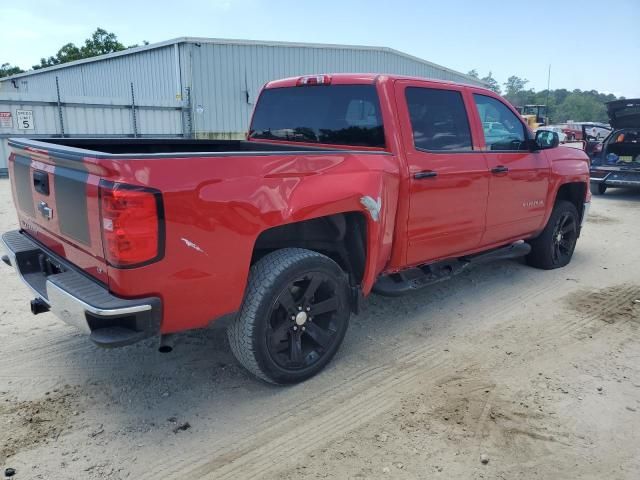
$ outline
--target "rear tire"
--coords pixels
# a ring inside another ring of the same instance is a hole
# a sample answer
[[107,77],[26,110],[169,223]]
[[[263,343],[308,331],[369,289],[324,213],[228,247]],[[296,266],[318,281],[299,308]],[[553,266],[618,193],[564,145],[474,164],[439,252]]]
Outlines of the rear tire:
[[593,195],[604,195],[607,189],[607,185],[603,183],[597,182],[599,183],[593,182],[590,185],[590,189]]
[[266,255],[252,267],[245,297],[239,316],[228,328],[228,336],[231,348],[238,361],[255,376],[270,383],[285,384],[297,383],[307,379],[321,371],[336,353],[345,335],[350,315],[349,290],[346,275],[334,261],[322,254],[309,250],[294,248],[285,248]]
[[579,217],[577,209],[573,203],[566,201],[559,201],[555,206],[545,228],[537,238],[529,241],[532,249],[526,258],[527,263],[534,267],[547,270],[564,267],[570,262],[577,242],[579,227]]

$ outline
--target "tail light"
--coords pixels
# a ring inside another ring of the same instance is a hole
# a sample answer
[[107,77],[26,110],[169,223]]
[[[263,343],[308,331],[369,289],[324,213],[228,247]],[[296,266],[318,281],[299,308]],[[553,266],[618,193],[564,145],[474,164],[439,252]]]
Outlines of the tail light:
[[141,266],[158,260],[163,256],[164,238],[164,215],[161,194],[157,190],[124,184],[101,181],[100,186],[100,199],[103,245],[106,260],[110,265],[120,268],[129,268]]
[[328,85],[331,84],[331,77],[327,75],[316,75],[312,76],[306,76],[300,77],[297,81],[296,86],[301,86]]

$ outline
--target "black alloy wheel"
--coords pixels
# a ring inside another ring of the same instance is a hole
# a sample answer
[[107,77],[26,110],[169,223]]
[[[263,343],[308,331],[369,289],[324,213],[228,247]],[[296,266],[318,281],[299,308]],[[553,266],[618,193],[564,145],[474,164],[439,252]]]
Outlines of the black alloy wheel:
[[301,277],[290,282],[278,296],[271,309],[267,332],[268,350],[275,363],[286,370],[294,370],[308,367],[319,361],[329,351],[343,329],[347,318],[336,314],[340,304],[337,294],[338,289],[342,288],[335,279],[322,272],[308,272]]
[[556,204],[544,229],[537,237],[527,241],[531,246],[531,251],[526,258],[527,263],[534,267],[544,269],[552,269],[564,267],[571,261],[580,231],[580,217],[575,204],[565,200],[559,200]]
[[351,311],[348,276],[335,261],[318,252],[297,248],[285,248],[266,255],[253,265],[242,308],[234,323],[229,326],[228,337],[232,351],[241,364],[256,376],[266,381],[278,384],[297,383],[314,375],[324,368],[338,350],[346,332]]
[[578,236],[578,228],[575,216],[570,212],[564,212],[558,219],[552,236],[553,242],[552,259],[555,264],[562,264],[566,260],[571,258]]

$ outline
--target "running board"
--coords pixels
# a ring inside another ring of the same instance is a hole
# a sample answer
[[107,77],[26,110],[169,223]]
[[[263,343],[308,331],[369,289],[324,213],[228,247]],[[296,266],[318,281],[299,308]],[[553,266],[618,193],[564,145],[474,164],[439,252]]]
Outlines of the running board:
[[520,241],[510,245],[474,255],[422,265],[379,277],[373,288],[373,292],[380,295],[394,297],[403,295],[450,278],[460,273],[471,265],[482,264],[498,260],[511,259],[527,255],[531,250],[530,244]]
[[473,264],[480,264],[500,260],[511,259],[521,257],[529,254],[531,250],[531,246],[527,243],[523,241],[519,241],[510,245],[470,256],[462,257],[461,260],[467,261]]

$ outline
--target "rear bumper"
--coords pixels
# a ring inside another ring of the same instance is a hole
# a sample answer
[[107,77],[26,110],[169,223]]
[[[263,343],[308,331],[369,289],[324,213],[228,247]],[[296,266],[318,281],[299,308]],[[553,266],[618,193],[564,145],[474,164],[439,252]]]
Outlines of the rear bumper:
[[132,300],[114,296],[100,283],[81,273],[63,259],[42,248],[26,235],[18,231],[10,231],[1,236],[0,246],[6,253],[5,262],[15,268],[22,281],[29,287],[40,302],[44,302],[50,311],[67,323],[76,327],[89,335],[91,340],[102,347],[117,347],[127,345],[158,334],[160,330],[162,304],[158,297],[150,297]]
[[608,170],[600,170],[595,169],[591,171],[590,182],[600,184],[613,187],[630,187],[635,188],[640,187],[640,171]]

